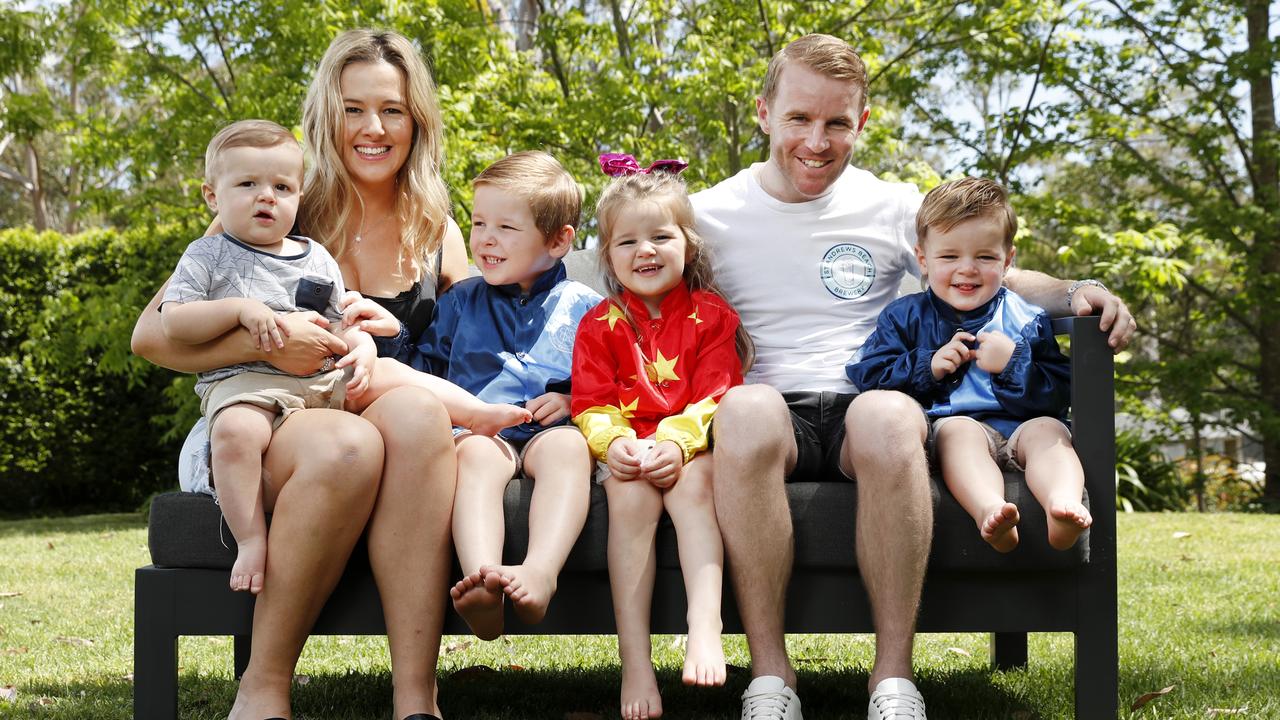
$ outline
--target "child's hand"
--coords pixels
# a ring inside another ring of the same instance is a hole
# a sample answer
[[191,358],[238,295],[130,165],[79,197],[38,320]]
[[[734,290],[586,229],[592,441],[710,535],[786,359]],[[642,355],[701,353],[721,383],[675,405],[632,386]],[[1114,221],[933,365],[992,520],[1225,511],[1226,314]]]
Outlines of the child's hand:
[[343,323],[345,327],[355,327],[372,335],[383,337],[394,337],[400,332],[401,322],[385,308],[372,300],[365,298],[355,291],[347,291],[341,298],[338,305],[343,314]]
[[256,348],[264,352],[269,352],[274,348],[284,348],[284,337],[288,337],[288,332],[281,318],[272,310],[261,301],[247,298],[242,302],[238,315],[238,322],[249,331],[254,341]]
[[613,477],[621,481],[628,481],[636,479],[640,472],[642,450],[637,440],[627,437],[620,437],[613,440],[609,446],[606,458],[606,463]]
[[958,370],[965,363],[972,359],[972,351],[966,343],[972,342],[976,339],[972,334],[959,330],[948,343],[934,353],[931,363],[931,369],[934,379],[939,381]]
[[532,414],[534,421],[543,426],[550,426],[569,415],[570,407],[570,396],[566,394],[553,392],[544,394],[527,402],[525,406]]
[[978,346],[973,353],[975,361],[979,368],[993,375],[997,375],[1006,368],[1016,348],[1015,341],[998,331],[983,332],[977,336]]
[[640,479],[644,480],[658,488],[667,488],[673,486],[679,478],[684,464],[684,458],[683,451],[675,441],[665,440],[656,444],[643,459],[640,469]]
[[335,368],[341,369],[353,364],[354,371],[346,386],[347,397],[351,401],[356,401],[368,390],[373,371],[377,358],[377,352],[371,337],[367,333],[350,331],[345,336],[351,350],[336,363]]

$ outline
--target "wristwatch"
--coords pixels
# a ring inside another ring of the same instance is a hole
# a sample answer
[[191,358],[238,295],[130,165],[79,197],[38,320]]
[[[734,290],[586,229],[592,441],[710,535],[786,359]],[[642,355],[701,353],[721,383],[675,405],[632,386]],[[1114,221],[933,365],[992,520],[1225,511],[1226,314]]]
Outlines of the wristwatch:
[[1110,292],[1107,288],[1101,281],[1090,278],[1075,281],[1070,284],[1066,293],[1066,303],[1068,308],[1071,308],[1074,296],[1081,287],[1088,286],[1095,286],[1105,291]]
[[[334,356],[329,356],[324,359],[319,372],[327,372],[333,369],[335,364]],[[1071,290],[1074,291],[1074,286]]]

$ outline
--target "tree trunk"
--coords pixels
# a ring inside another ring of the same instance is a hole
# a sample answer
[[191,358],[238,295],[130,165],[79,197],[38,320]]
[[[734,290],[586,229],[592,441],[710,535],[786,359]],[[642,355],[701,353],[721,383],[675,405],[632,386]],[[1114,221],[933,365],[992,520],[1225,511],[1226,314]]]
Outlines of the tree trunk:
[[29,194],[32,206],[33,218],[33,225],[37,231],[43,231],[49,229],[49,221],[45,194],[40,167],[39,157],[33,142],[27,141],[26,148],[27,174],[31,183]]
[[608,4],[610,9],[619,55],[624,65],[629,69],[633,67],[631,57],[630,40],[625,18],[619,0],[609,0]]
[[516,49],[520,51],[526,51],[534,47],[537,31],[537,27],[541,12],[540,3],[536,0],[516,0],[515,7],[515,21]]
[[[67,173],[67,207],[64,228],[64,232],[69,235],[75,235],[78,231],[79,217],[83,180],[82,167],[73,149]],[[69,113],[71,117],[78,120],[80,108],[80,98],[79,65],[72,65],[69,92]]]
[[1260,373],[1259,378],[1260,390],[1266,406],[1260,430],[1266,467],[1264,498],[1280,505],[1280,343],[1280,296],[1280,228],[1274,220],[1280,215],[1280,155],[1277,147],[1280,137],[1277,130],[1272,79],[1276,64],[1269,38],[1269,0],[1247,0],[1248,50],[1252,60],[1248,65],[1247,75],[1250,87],[1250,106],[1252,118],[1252,147],[1255,182],[1255,202],[1267,220],[1259,226],[1252,249],[1255,278],[1261,281],[1263,289],[1258,295]]

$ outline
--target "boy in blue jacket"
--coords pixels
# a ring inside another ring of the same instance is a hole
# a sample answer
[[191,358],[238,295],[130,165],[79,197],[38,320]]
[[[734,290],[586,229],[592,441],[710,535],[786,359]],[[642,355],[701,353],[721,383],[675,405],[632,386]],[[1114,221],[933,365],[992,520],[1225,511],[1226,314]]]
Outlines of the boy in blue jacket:
[[1001,467],[1025,470],[1026,483],[1047,512],[1049,543],[1058,550],[1070,549],[1092,520],[1082,501],[1084,474],[1063,420],[1069,399],[1069,364],[1058,348],[1047,313],[1001,285],[1014,256],[1017,221],[1003,188],[990,180],[965,178],[940,185],[926,195],[917,216],[917,257],[929,289],[894,301],[878,316],[877,327],[845,369],[851,381],[861,390],[897,389],[919,400],[931,422],[932,445],[947,487],[974,519],[984,540],[1003,553],[1018,546],[1019,508],[1004,499]]
[[[586,285],[568,280],[562,259],[572,247],[581,213],[582,190],[555,159],[543,152],[519,152],[493,163],[475,178],[469,250],[482,276],[461,280],[439,298],[434,319],[414,345],[406,345],[407,331],[378,304],[365,304],[363,317],[373,327],[400,329],[388,345],[375,367],[364,402],[398,385],[422,386],[440,396],[456,426],[469,401],[485,411],[468,428],[454,427],[459,472],[452,519],[453,539],[464,576],[450,591],[455,609],[477,636],[490,641],[504,632],[503,601],[511,600],[516,617],[529,624],[540,622],[557,587],[557,577],[586,520],[593,463],[584,436],[570,421],[570,379],[574,341],[579,320],[603,298]],[[502,565],[505,526],[502,502],[508,482],[522,471],[535,482],[528,521],[528,553],[519,565]]]

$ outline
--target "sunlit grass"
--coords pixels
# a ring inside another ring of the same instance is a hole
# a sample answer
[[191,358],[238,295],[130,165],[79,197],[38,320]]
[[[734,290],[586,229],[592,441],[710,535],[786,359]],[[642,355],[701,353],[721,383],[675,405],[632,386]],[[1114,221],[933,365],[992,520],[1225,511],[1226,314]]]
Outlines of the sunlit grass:
[[[1119,517],[1121,694],[1122,718],[1280,718],[1280,516],[1169,514]],[[0,523],[0,689],[0,717],[124,719],[132,716],[133,569],[148,562],[143,521],[133,515],[102,515]],[[456,718],[514,718],[616,717],[618,665],[614,638],[575,635],[571,637],[516,637],[491,643],[446,636],[440,668],[442,702],[447,715]],[[995,673],[987,667],[987,635],[922,635],[914,657],[931,718],[1071,718],[1074,661],[1071,635],[1032,634],[1027,669]],[[327,637],[311,640],[300,663],[294,695],[297,719],[390,719],[390,678],[385,637]],[[808,720],[860,717],[865,710],[867,673],[874,649],[870,635],[790,636],[788,647],[799,671],[801,697]],[[180,717],[224,718],[235,692],[230,638],[183,638],[180,643]],[[749,679],[745,670],[733,669],[725,689],[693,691],[679,685],[680,638],[655,636],[654,645],[668,718],[736,718],[737,698]],[[730,664],[744,669],[750,661],[741,636],[725,639]],[[1134,713],[1127,709],[1138,696],[1170,686],[1175,688]],[[1213,710],[1246,710],[1241,714],[1213,714]]]

